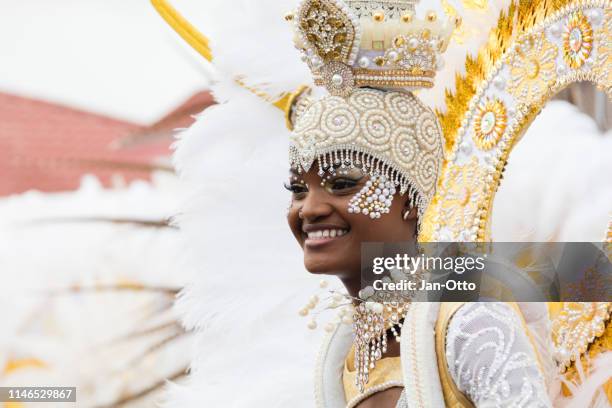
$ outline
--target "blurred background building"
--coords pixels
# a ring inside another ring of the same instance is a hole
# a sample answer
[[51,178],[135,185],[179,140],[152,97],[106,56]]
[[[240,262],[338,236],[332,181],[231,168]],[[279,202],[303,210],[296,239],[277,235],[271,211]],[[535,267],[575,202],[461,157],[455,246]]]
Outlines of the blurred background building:
[[213,103],[212,95],[202,90],[150,125],[146,126],[113,118],[81,109],[71,108],[54,103],[0,92],[0,172],[3,176],[0,182],[0,196],[22,193],[31,190],[46,192],[68,191],[77,189],[84,174],[94,175],[107,189],[124,187],[134,180],[149,180],[154,171],[173,172],[170,157],[175,130],[189,126],[193,121],[193,115],[201,112]]

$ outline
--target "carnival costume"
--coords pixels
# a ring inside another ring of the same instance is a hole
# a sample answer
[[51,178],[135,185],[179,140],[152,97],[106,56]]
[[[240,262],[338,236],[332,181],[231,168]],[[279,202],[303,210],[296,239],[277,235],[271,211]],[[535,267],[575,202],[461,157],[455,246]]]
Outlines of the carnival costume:
[[[265,1],[244,4],[251,13],[245,21],[231,15],[244,40],[237,55],[222,54],[217,62],[222,84],[215,89],[218,101],[226,103],[207,114],[185,134],[186,144],[205,143],[210,150],[221,149],[220,137],[232,138],[234,163],[202,163],[205,173],[225,182],[244,176],[262,183],[271,175],[258,171],[247,150],[256,149],[258,159],[278,150],[274,142],[254,136],[263,130],[229,122],[231,112],[248,122],[251,115],[270,118],[272,105],[282,110],[291,133],[289,150],[290,166],[299,174],[316,167],[321,178],[356,167],[370,175],[370,184],[351,200],[349,212],[374,220],[386,215],[396,194],[408,194],[418,211],[418,230],[421,241],[477,241],[490,239],[490,206],[511,150],[543,105],[556,91],[577,80],[591,80],[610,92],[610,36],[612,13],[609,1],[501,2],[498,9],[485,5],[479,13],[468,11],[473,2],[421,2],[413,0],[304,0],[285,18],[295,31],[294,43],[312,75],[313,83],[326,89],[324,96],[312,95],[310,89],[292,82],[301,70],[279,57],[277,47],[257,62],[253,53],[266,49],[271,44],[252,44],[247,29],[260,25],[266,39],[277,41],[272,29],[256,19],[279,7]],[[605,369],[609,369],[610,304],[567,304],[547,308],[545,304],[518,304],[403,303],[391,306],[371,299],[368,293],[360,293],[361,301],[332,322],[315,366],[314,404],[319,407],[354,407],[371,395],[392,387],[404,388],[398,407],[551,406],[551,401],[563,401],[559,372],[566,373],[565,395],[592,406],[607,406]],[[268,385],[226,397],[236,406],[261,403],[270,395],[268,406],[289,404],[313,406],[301,389],[289,398],[278,397]],[[154,1],[162,15],[209,61],[212,57],[208,41],[163,1]],[[172,394],[175,407],[195,404],[195,390],[203,386],[212,395],[218,378],[213,377]],[[395,330],[401,349],[400,358],[384,359],[388,330]],[[196,376],[217,364],[234,364],[229,355],[225,361],[208,355],[195,362]],[[598,343],[597,356],[580,379],[572,372]],[[272,344],[294,336],[272,325],[265,330]],[[253,63],[254,78],[240,72],[246,59]],[[247,306],[248,293],[229,306],[229,310]],[[471,27],[486,28],[486,34],[469,36]],[[287,378],[280,388],[302,383],[297,378]],[[257,97],[270,105],[254,109],[251,104]],[[266,124],[265,132],[282,133],[278,125]],[[194,293],[181,307],[196,308]],[[211,335],[201,337],[201,347],[209,349]],[[312,298],[304,314],[316,308],[319,298]],[[301,365],[303,360],[281,358],[288,365]],[[261,375],[255,362],[246,375]],[[210,326],[200,330],[214,329],[215,313],[210,311]],[[200,136],[207,141],[193,139],[194,132],[213,131]],[[283,67],[277,78],[267,69]],[[236,207],[238,222],[249,223]],[[181,225],[188,229],[192,219],[186,217]],[[271,197],[259,197],[261,207]],[[221,339],[232,333],[214,333]],[[239,140],[233,132],[241,125]],[[202,322],[186,322],[198,328]],[[443,53],[451,55],[445,65]],[[443,74],[439,85],[436,72]],[[276,267],[284,265],[279,256]]]

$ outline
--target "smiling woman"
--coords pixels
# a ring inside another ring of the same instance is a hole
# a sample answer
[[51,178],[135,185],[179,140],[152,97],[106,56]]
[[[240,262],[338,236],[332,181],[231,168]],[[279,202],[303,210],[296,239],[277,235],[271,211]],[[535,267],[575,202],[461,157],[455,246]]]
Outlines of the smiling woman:
[[[417,209],[411,205],[411,201],[406,194],[402,196],[396,192],[394,186],[389,187],[399,197],[394,200],[402,203],[390,206],[385,215],[376,220],[351,211],[351,201],[365,189],[367,194],[373,190],[366,200],[373,202],[372,196],[377,192],[366,172],[358,168],[346,169],[336,166],[330,169],[332,173],[322,178],[319,174],[319,167],[315,166],[306,173],[300,174],[295,170],[291,172],[290,181],[286,186],[292,193],[292,202],[288,214],[288,222],[293,234],[304,251],[304,261],[306,269],[312,273],[334,275],[340,278],[352,296],[356,298],[361,287],[361,244],[365,242],[416,242],[416,227]],[[388,201],[394,198],[387,191]],[[379,189],[378,196],[385,194]]]

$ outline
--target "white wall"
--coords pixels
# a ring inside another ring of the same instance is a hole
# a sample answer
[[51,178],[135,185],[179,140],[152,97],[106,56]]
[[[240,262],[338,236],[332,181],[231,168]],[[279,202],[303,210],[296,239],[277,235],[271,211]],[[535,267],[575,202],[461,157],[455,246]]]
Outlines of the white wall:
[[[206,87],[208,81],[204,60],[180,40],[157,14],[148,0],[0,0],[0,92],[8,92],[45,99],[144,124],[154,121],[195,92]],[[182,0],[182,4],[198,2],[195,0]]]

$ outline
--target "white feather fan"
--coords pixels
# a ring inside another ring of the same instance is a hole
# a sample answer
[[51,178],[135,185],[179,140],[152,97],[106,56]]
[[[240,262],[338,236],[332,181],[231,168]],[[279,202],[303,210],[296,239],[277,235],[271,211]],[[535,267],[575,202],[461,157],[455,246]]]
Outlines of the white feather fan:
[[0,199],[0,264],[5,290],[0,301],[0,320],[4,323],[0,338],[0,386],[77,386],[79,406],[116,406],[117,401],[129,399],[132,407],[151,406],[154,392],[159,394],[159,381],[184,373],[188,360],[183,351],[190,347],[191,339],[177,323],[177,316],[171,308],[175,294],[187,280],[184,269],[176,267],[180,261],[178,231],[160,224],[175,213],[182,193],[175,178],[164,176],[152,185],[137,181],[123,190],[104,190],[94,178],[88,178],[79,191],[50,194],[34,192]]

